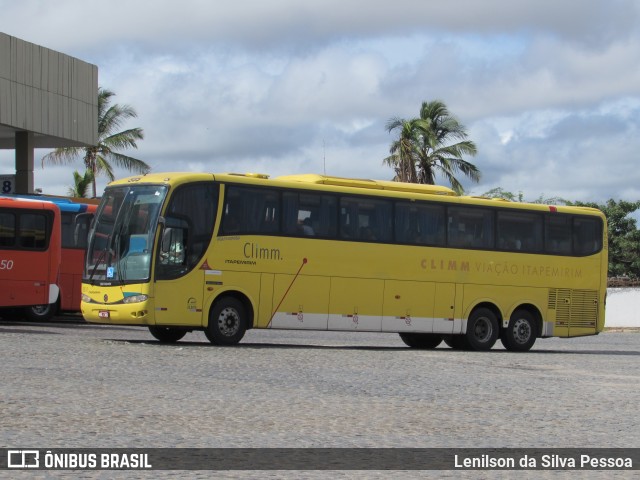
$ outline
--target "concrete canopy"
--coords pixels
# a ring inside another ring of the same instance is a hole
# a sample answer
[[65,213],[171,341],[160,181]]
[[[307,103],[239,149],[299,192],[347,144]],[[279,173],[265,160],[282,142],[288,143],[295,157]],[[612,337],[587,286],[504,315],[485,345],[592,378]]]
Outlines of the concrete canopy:
[[98,140],[97,124],[98,116],[98,67],[64,54],[27,42],[0,32],[0,149],[16,149],[16,193],[33,193],[34,148],[81,147],[95,145]]

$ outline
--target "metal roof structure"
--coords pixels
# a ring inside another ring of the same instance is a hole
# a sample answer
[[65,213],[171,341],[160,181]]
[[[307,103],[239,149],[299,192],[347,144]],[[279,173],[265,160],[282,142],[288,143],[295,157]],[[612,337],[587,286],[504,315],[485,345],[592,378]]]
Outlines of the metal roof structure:
[[97,127],[98,111],[98,67],[65,54],[8,35],[0,31],[0,149],[16,149],[16,170],[15,193],[33,193],[34,148],[51,148],[96,145],[98,137]]

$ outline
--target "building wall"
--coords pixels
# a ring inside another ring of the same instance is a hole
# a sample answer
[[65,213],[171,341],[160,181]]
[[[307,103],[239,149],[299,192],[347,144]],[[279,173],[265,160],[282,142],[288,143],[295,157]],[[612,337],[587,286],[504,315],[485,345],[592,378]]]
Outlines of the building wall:
[[640,288],[637,287],[633,288],[607,288],[607,301],[605,317],[605,327],[640,327]]
[[98,67],[64,54],[10,36],[0,32],[0,131],[0,148],[15,148],[15,135],[1,134],[13,129],[34,132],[34,148],[49,148],[65,146],[78,146],[93,145],[97,143],[98,91]]

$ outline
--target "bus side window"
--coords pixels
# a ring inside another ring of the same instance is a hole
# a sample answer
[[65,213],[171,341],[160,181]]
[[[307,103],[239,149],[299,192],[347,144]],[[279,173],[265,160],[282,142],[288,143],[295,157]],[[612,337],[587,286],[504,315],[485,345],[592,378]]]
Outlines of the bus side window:
[[211,241],[218,205],[218,185],[207,183],[195,183],[179,187],[173,195],[165,213],[165,223],[159,244],[157,278],[162,279],[178,278],[195,268],[199,263]]
[[82,213],[77,215],[76,216],[74,222],[75,225],[73,229],[73,243],[76,248],[80,248],[87,249],[87,244],[88,234],[90,227],[92,221],[94,217],[94,213]]
[[443,205],[434,205],[410,203],[402,203],[400,202],[396,204],[395,226],[395,240],[400,243],[420,245],[444,245],[445,241],[445,211]]
[[572,217],[568,215],[563,215],[555,214],[553,215],[547,215],[545,221],[545,249],[547,253],[566,255],[572,254]]
[[24,248],[35,249],[42,249],[46,248],[47,242],[46,234],[47,228],[47,224],[46,217],[41,214],[30,214],[24,213],[20,215],[19,226],[19,245]]
[[595,219],[579,218],[575,218],[573,227],[574,235],[574,253],[577,255],[590,255],[596,253],[602,249],[602,237],[601,222]]
[[15,230],[16,224],[16,219],[14,213],[0,213],[0,246],[5,247],[13,247],[15,244],[15,240],[16,234]]
[[451,246],[465,248],[494,248],[493,233],[493,212],[487,209],[460,207],[449,207],[448,212],[448,244]]
[[370,242],[386,242],[391,240],[393,232],[392,227],[392,205],[390,201],[370,198],[348,197],[342,197],[340,200],[341,209],[340,224],[340,236],[345,239],[369,241]]
[[61,212],[61,242],[63,248],[75,248],[74,235],[74,226],[73,228],[74,216],[75,214],[71,212]]
[[263,188],[247,187],[231,185],[226,187],[225,204],[220,235],[274,233],[280,233],[280,193],[275,190]]
[[326,238],[334,238],[337,233],[337,197],[330,195],[314,195],[309,196],[305,195],[301,195],[302,206],[310,210],[310,214],[309,219],[314,236]]
[[498,211],[497,216],[498,243],[497,248],[501,250],[516,251],[539,252],[542,248],[542,217],[538,214],[523,212]]

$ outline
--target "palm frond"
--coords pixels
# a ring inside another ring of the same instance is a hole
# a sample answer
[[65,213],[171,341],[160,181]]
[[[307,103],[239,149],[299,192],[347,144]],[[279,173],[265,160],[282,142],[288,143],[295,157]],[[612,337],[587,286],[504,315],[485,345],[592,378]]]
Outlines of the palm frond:
[[459,192],[463,191],[462,185],[454,174],[460,172],[475,182],[479,181],[480,173],[476,166],[462,158],[468,155],[473,156],[478,152],[474,143],[467,139],[466,129],[448,110],[444,102],[437,100],[422,103],[419,117],[407,120],[396,117],[389,119],[385,127],[389,133],[395,132],[398,136],[389,147],[391,155],[382,161],[396,170],[396,179],[434,184],[437,174],[443,176],[451,185],[453,189]]
[[[57,149],[42,157],[42,165],[49,164],[66,164],[74,162],[79,158],[83,159],[87,171],[105,175],[111,180],[115,179],[112,163],[117,166],[139,173],[147,173],[151,169],[144,161],[122,154],[117,151],[137,148],[137,141],[144,139],[144,131],[140,128],[132,128],[122,131],[118,131],[129,119],[138,117],[136,112],[130,105],[110,104],[115,93],[107,89],[100,87],[98,91],[98,144],[90,147],[77,147]],[[95,175],[92,175],[93,191],[93,196],[96,196]]]
[[58,148],[44,156],[41,161],[42,162],[42,166],[44,169],[45,164],[56,165],[62,165],[72,163],[79,157],[82,157],[84,154],[84,149],[81,147],[66,147],[62,148]]
[[144,162],[138,159],[118,153],[114,152],[110,152],[107,156],[110,161],[106,163],[112,163],[119,167],[125,168],[125,169],[136,173],[145,174],[150,171],[150,167]]

